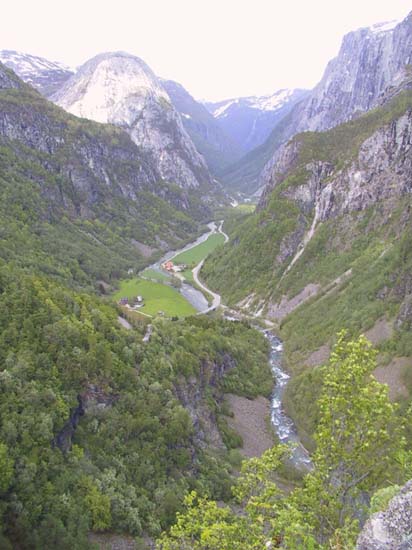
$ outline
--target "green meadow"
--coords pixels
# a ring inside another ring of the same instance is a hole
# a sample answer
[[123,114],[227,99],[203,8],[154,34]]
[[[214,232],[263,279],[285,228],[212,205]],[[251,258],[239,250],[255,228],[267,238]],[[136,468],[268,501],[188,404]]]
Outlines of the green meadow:
[[172,260],[175,264],[187,264],[188,266],[195,267],[198,263],[209,255],[213,251],[219,246],[224,243],[224,236],[220,233],[215,233],[210,235],[207,240],[194,247],[175,256]]
[[137,311],[153,316],[155,316],[162,310],[166,316],[175,316],[182,317],[191,315],[197,312],[195,309],[176,289],[166,285],[138,278],[134,278],[121,281],[119,290],[112,296],[117,301],[123,297],[132,298],[138,295],[143,297],[145,305]]

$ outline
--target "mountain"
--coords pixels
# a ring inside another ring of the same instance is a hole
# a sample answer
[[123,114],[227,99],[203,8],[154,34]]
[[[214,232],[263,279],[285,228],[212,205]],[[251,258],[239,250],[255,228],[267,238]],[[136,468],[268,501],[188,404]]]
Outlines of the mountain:
[[0,64],[0,208],[2,221],[1,258],[29,268],[33,271],[45,271],[61,279],[74,281],[76,285],[94,284],[98,280],[111,281],[125,273],[129,267],[141,267],[149,262],[147,257],[179,244],[197,232],[201,220],[210,219],[211,212],[199,196],[199,190],[185,189],[165,182],[147,154],[132,141],[127,133],[119,128],[77,118],[49,102],[31,87],[23,82],[10,70]]
[[383,23],[351,32],[344,37],[338,56],[329,62],[322,79],[310,94],[295,106],[288,116],[279,121],[274,127],[266,142],[229,168],[224,175],[225,182],[233,188],[251,192],[264,187],[277,161],[277,152],[280,146],[299,132],[326,130],[346,121],[359,116],[364,112],[378,106],[387,87],[396,86],[407,76],[412,59],[412,14],[409,14],[402,22]]
[[134,141],[151,160],[163,179],[184,188],[191,188],[211,184],[211,177],[204,159],[198,152],[184,128],[180,117],[163,86],[151,70],[141,59],[122,52],[99,54],[84,64],[50,99],[74,115],[104,123],[114,124],[126,130]]
[[306,96],[308,92],[304,90],[297,90],[281,89],[270,95],[235,98],[217,102],[206,102],[205,105],[225,133],[231,137],[234,142],[238,144],[244,154],[261,145],[268,137],[274,127],[292,108],[295,104]]
[[394,96],[390,93],[382,106],[326,132],[307,132],[299,134],[280,149],[277,163],[258,206],[257,212],[232,229],[229,242],[224,251],[218,251],[207,260],[202,272],[210,287],[222,293],[229,304],[237,304],[256,314],[268,317],[278,324],[285,343],[285,361],[295,374],[302,373],[288,385],[285,406],[297,423],[305,442],[309,445],[316,419],[312,413],[319,379],[312,369],[326,360],[336,334],[344,326],[352,336],[364,332],[384,352],[379,376],[390,383],[392,395],[408,399],[412,396],[412,348],[410,344],[410,330],[412,326],[412,184],[412,78]]
[[0,50],[0,61],[15,72],[21,79],[36,88],[40,93],[46,97],[50,96],[60,88],[75,72],[68,67],[58,62],[52,62],[44,58],[11,50]]
[[198,102],[179,84],[170,80],[162,80],[162,85],[166,90],[175,108],[179,113],[182,119],[183,124],[187,132],[190,136],[198,151],[203,155],[206,160],[210,170],[217,176],[225,167],[237,160],[242,154],[241,147],[227,134],[222,130],[219,124],[204,106]]

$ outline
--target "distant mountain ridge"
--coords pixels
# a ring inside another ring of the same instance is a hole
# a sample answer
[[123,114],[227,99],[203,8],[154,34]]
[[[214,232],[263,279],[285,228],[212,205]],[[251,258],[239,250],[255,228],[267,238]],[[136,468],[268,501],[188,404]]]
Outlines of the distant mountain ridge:
[[0,61],[13,70],[21,79],[40,91],[46,98],[54,93],[74,74],[74,70],[58,62],[53,62],[41,57],[23,53],[12,50],[0,50]]
[[190,136],[197,149],[205,158],[211,171],[217,175],[226,167],[240,158],[242,154],[242,148],[220,127],[219,123],[207,109],[204,105],[194,99],[184,87],[178,83],[170,80],[162,80],[163,87],[165,88],[174,106],[181,116],[184,127]]
[[309,91],[301,90],[281,89],[269,95],[234,98],[217,102],[204,102],[205,106],[216,120],[223,131],[228,134],[241,149],[244,154],[261,145],[268,137],[277,122],[287,115],[296,103],[307,95]]

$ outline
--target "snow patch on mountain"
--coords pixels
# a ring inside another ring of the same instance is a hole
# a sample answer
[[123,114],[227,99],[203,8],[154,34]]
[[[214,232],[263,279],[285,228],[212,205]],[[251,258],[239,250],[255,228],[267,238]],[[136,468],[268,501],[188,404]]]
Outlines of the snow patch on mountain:
[[68,78],[74,73],[73,69],[61,63],[48,60],[44,58],[12,50],[2,50],[0,53],[0,61],[14,71],[22,80],[36,88],[47,97],[61,87]]
[[396,26],[402,21],[398,19],[399,20],[393,20],[391,21],[378,23],[373,25],[369,27],[368,28],[369,31],[375,34],[383,32],[386,32],[393,31]]
[[286,101],[288,101],[294,92],[294,90],[288,89],[281,89],[272,94],[263,96],[251,96],[231,99],[218,103],[218,107],[212,111],[214,118],[220,118],[228,115],[228,109],[234,105],[241,105],[242,107],[254,109],[261,111],[275,111],[281,108]]

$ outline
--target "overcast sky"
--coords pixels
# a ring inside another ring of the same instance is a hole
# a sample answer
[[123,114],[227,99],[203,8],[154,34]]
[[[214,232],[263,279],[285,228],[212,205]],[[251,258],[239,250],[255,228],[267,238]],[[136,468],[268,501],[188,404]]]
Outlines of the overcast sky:
[[311,88],[319,81],[328,60],[337,54],[343,35],[348,31],[375,23],[405,17],[412,9],[412,2],[405,0],[143,0],[72,0],[63,2],[56,0],[13,0],[2,6],[2,26],[0,49],[15,49],[77,66],[96,54],[105,51],[124,50],[143,58],[158,75],[178,81],[195,97],[215,100],[238,96],[267,94],[284,87]]

